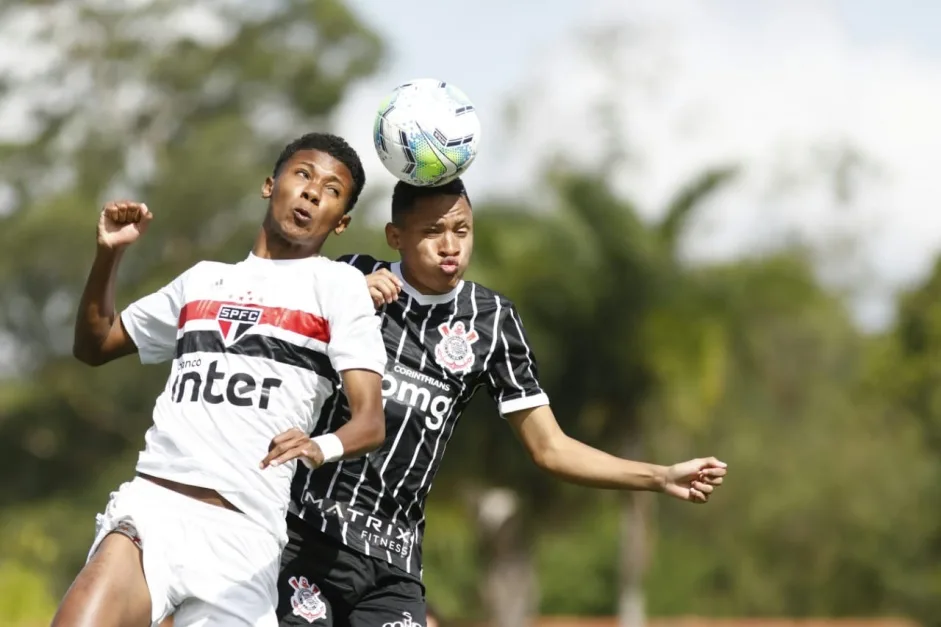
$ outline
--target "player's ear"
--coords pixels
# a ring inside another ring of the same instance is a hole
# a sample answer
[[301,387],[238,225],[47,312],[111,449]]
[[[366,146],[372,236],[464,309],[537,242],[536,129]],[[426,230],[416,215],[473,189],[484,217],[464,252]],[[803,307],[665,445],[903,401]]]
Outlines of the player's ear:
[[274,184],[274,179],[270,176],[265,179],[262,188],[261,198],[265,199],[270,199],[272,195]]
[[399,228],[391,222],[386,224],[385,231],[387,243],[389,247],[395,250],[401,250],[401,234]]
[[340,220],[334,230],[335,234],[339,235],[347,229],[351,221],[351,214],[345,214]]

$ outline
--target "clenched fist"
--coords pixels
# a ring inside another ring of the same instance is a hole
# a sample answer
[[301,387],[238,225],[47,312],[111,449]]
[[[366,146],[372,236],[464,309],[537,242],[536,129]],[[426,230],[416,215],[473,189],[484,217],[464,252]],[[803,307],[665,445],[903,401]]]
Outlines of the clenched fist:
[[146,230],[153,217],[145,204],[131,201],[118,201],[105,204],[99,217],[97,232],[97,242],[100,247],[113,250],[119,250],[135,242]]
[[714,457],[696,459],[674,465],[668,468],[664,490],[668,494],[678,499],[695,503],[705,503],[716,488],[722,485],[724,478],[727,474],[727,465]]
[[397,300],[402,288],[402,283],[393,273],[386,269],[381,269],[366,276],[366,280],[369,291],[375,307],[378,309],[384,304],[389,304]]

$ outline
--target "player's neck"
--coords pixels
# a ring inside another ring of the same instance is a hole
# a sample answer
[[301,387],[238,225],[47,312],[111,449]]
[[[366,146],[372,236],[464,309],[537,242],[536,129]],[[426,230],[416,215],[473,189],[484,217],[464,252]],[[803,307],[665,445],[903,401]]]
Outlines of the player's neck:
[[318,256],[323,242],[304,246],[290,242],[278,234],[271,231],[263,226],[259,231],[252,249],[252,255],[263,259],[282,260],[300,259]]

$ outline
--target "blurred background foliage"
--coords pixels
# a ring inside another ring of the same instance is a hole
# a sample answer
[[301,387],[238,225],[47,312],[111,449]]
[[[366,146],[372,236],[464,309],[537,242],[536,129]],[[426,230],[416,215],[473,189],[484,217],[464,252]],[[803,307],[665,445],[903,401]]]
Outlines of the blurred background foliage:
[[[680,251],[691,220],[748,164],[717,164],[680,187],[666,206],[647,212],[616,190],[609,176],[546,160],[538,201],[475,196],[477,252],[470,277],[505,293],[517,303],[539,357],[541,376],[566,432],[611,452],[665,462],[715,453],[734,470],[729,483],[708,507],[573,488],[544,477],[533,467],[486,397],[475,400],[454,437],[429,505],[425,576],[429,597],[447,618],[478,619],[500,612],[500,597],[491,584],[507,573],[523,573],[504,594],[527,598],[541,614],[606,615],[644,610],[653,616],[825,616],[904,615],[941,626],[941,263],[927,280],[899,297],[897,321],[884,332],[864,333],[854,325],[843,296],[818,281],[813,251],[799,244],[727,262],[691,264]],[[0,472],[0,623],[14,625],[43,624],[82,563],[107,492],[129,477],[166,369],[118,363],[97,369],[82,368],[69,354],[74,310],[93,251],[93,226],[102,200],[119,195],[144,199],[157,216],[149,234],[125,259],[119,292],[120,305],[156,288],[203,257],[232,261],[246,255],[264,209],[257,192],[282,145],[303,131],[329,128],[329,116],[357,82],[377,71],[385,54],[382,42],[339,0],[198,3],[223,15],[224,29],[199,37],[170,28],[180,4],[167,0],[114,4],[85,0],[64,4],[12,0],[0,7],[0,22],[20,19],[39,4],[45,15],[38,34],[58,61],[46,71],[0,83],[0,97],[18,90],[36,94],[41,130],[29,142],[0,145],[0,196],[10,201],[0,215]],[[329,244],[329,253],[364,252],[388,258],[380,226],[364,218]],[[513,504],[505,520],[488,526],[481,508],[495,494]],[[383,211],[388,199],[373,190],[362,201]]]

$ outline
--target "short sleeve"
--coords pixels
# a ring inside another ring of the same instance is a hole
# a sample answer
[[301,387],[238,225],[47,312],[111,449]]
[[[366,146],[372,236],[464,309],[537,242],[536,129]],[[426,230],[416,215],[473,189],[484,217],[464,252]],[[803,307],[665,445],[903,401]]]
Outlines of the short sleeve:
[[330,296],[330,340],[328,344],[328,355],[335,370],[339,372],[356,369],[364,369],[384,374],[387,357],[380,329],[380,321],[368,292],[365,278],[361,273],[351,270],[343,273],[342,283]]
[[368,275],[384,267],[388,267],[391,263],[378,260],[368,255],[362,254],[348,254],[337,257],[336,261],[349,265],[355,268],[365,275]]
[[121,320],[124,328],[137,347],[141,363],[148,364],[158,363],[172,359],[175,355],[180,314],[184,303],[184,285],[186,277],[192,269],[176,278],[158,291],[143,297],[128,306],[121,314]]
[[497,329],[496,349],[488,366],[486,375],[488,391],[497,404],[501,415],[529,409],[549,404],[549,399],[539,384],[537,363],[528,341],[521,319],[513,305],[507,308],[502,322]]

